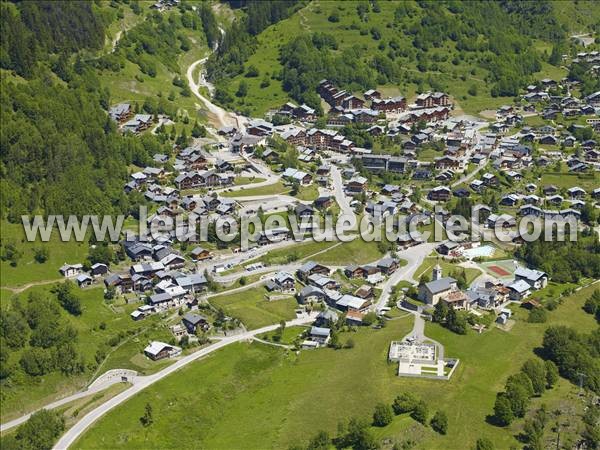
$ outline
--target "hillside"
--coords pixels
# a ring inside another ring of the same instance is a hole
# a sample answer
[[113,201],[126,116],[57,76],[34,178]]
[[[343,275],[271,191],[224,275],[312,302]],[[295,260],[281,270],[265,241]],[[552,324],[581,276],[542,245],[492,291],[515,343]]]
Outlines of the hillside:
[[[554,45],[564,42],[572,29],[586,29],[597,22],[598,11],[590,2],[566,3],[536,2],[536,6],[520,6],[514,2],[326,2],[314,1],[257,35],[252,54],[237,71],[233,80],[223,80],[218,101],[249,114],[259,115],[291,98],[318,108],[319,101],[313,90],[320,79],[329,78],[344,88],[359,91],[377,87],[389,95],[404,95],[410,99],[416,92],[430,89],[447,91],[456,98],[465,112],[476,113],[507,101],[501,97],[514,95],[535,77],[564,77],[567,70],[547,64],[547,59]],[[593,12],[588,16],[582,16],[579,3]],[[219,81],[219,73],[215,69],[213,78]]]
[[[40,1],[2,4],[3,30],[11,30],[2,34],[0,67],[2,71],[2,123],[0,171],[3,195],[0,204],[1,218],[15,221],[24,213],[61,214],[110,214],[127,213],[140,199],[125,198],[122,190],[127,177],[127,168],[130,164],[147,165],[155,153],[168,153],[174,142],[185,144],[196,121],[201,121],[200,109],[183,79],[186,67],[205,53],[208,30],[214,35],[217,22],[207,6],[212,25],[188,5],[162,13],[150,9],[150,3],[126,2],[68,4]],[[132,101],[135,111],[154,115],[167,115],[179,123],[156,137],[149,133],[140,138],[121,135],[107,115],[108,107],[120,101]]]

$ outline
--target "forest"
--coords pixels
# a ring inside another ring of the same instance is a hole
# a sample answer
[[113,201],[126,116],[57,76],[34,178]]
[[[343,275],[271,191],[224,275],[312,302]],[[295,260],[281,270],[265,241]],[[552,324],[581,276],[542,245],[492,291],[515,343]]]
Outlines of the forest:
[[526,261],[529,266],[538,268],[547,272],[555,282],[577,282],[583,277],[596,279],[600,278],[600,244],[597,234],[587,234],[589,235],[580,234],[575,242],[568,241],[562,242],[555,240],[547,241],[540,239],[526,243],[517,249],[516,256]]
[[[0,217],[15,222],[24,214],[115,214],[128,212],[132,209],[131,200],[122,191],[127,178],[127,166],[132,163],[146,165],[153,154],[165,150],[165,146],[151,134],[140,138],[120,135],[106,113],[111,101],[110,92],[100,86],[95,60],[84,60],[78,52],[83,49],[97,49],[104,44],[106,21],[103,14],[95,8],[93,3],[62,3],[34,1],[15,4],[1,3],[3,29],[16,31],[2,33],[1,66],[25,78],[3,76],[0,100],[2,128],[0,132],[0,187],[3,193],[0,203]],[[156,47],[148,46],[140,53],[132,50],[142,48],[140,36],[150,31],[142,27],[125,40],[122,51],[138,63],[143,64],[144,52],[164,52],[167,58],[177,51],[153,36]],[[155,114],[159,107],[149,103],[145,109]],[[165,33],[171,29],[182,25],[164,24]],[[196,25],[202,26],[199,16]]]

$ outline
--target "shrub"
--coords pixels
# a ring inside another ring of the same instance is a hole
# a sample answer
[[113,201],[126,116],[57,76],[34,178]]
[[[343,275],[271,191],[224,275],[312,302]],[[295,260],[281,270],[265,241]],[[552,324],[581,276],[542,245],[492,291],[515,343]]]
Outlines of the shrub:
[[393,419],[393,411],[391,406],[383,403],[379,403],[375,408],[373,416],[373,426],[383,427],[391,423]]

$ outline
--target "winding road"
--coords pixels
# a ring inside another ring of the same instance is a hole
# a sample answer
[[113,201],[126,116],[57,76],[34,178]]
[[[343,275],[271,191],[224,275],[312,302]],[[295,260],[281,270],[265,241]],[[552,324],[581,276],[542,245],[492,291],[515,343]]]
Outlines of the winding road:
[[[276,330],[280,324],[276,324],[249,331],[236,335],[223,338],[211,345],[184,357],[162,370],[154,374],[135,378],[131,387],[91,411],[82,418],[60,438],[60,440],[55,444],[54,449],[66,449],[72,445],[92,424],[114,408],[123,403],[144,389],[148,387],[189,364],[218,350],[228,345],[239,342],[251,340],[257,335]],[[289,327],[308,324],[315,320],[317,313],[312,314],[286,322],[286,327]]]

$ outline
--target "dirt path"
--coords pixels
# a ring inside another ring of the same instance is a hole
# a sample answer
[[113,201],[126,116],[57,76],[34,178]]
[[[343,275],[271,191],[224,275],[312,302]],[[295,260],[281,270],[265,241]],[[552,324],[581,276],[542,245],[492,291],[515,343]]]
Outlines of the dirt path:
[[26,284],[22,286],[16,287],[6,286],[2,286],[3,289],[6,289],[16,294],[20,293],[32,287],[56,283],[66,280],[66,278],[57,278],[59,279],[45,280],[39,281]]

